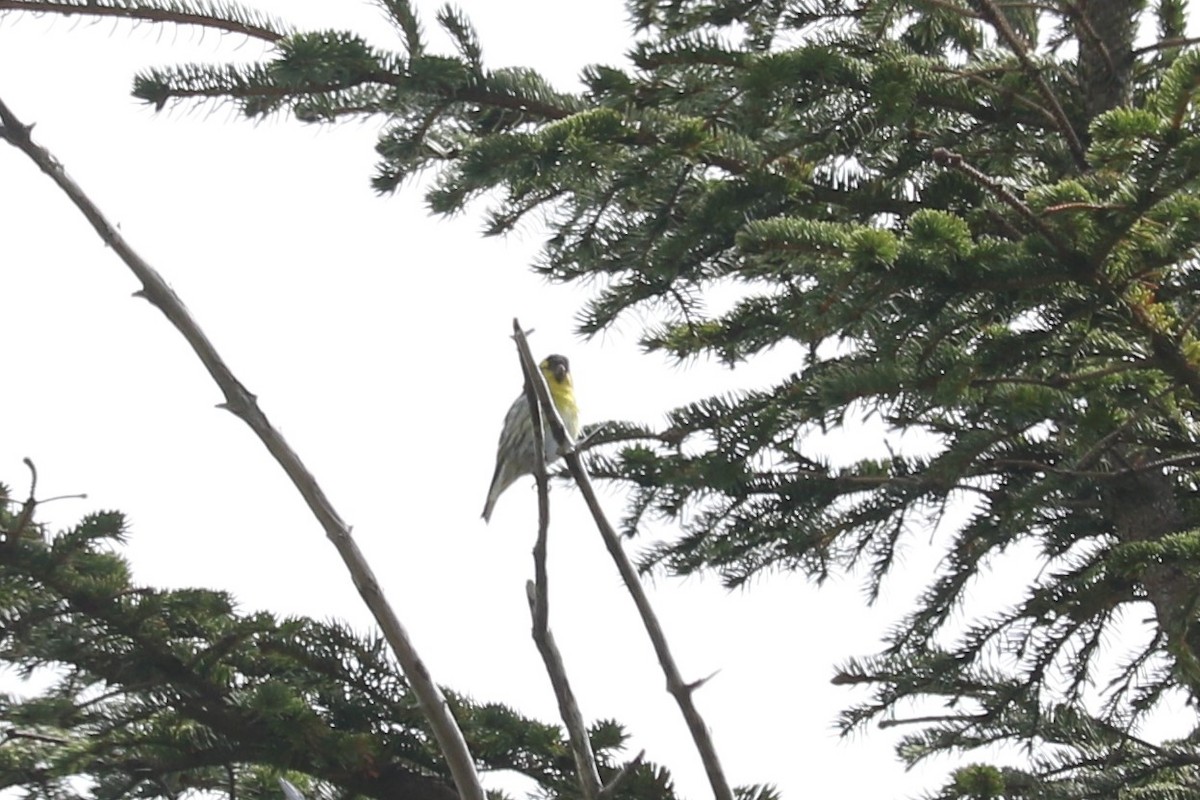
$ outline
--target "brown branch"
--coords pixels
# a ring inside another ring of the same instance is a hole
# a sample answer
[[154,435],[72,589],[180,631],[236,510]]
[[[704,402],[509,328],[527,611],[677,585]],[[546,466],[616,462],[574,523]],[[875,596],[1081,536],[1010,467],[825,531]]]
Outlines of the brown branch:
[[1120,362],[1111,366],[1046,378],[1032,378],[1020,376],[1008,376],[972,379],[969,383],[973,386],[1008,385],[1030,385],[1054,388],[1061,388],[1070,384],[1153,367],[1153,361],[1145,357],[1132,361]]
[[105,6],[90,2],[84,4],[43,0],[0,0],[0,11],[17,10],[35,13],[49,13],[64,16],[82,15],[86,16],[123,18],[131,20],[199,26],[229,33],[236,33],[274,43],[285,37],[288,33],[262,25],[244,22],[210,15],[143,7]]
[[1046,207],[1042,212],[1046,214],[1054,214],[1066,211],[1109,211],[1118,210],[1122,207],[1110,204],[1102,204],[1078,201],[1079,202],[1068,202]]
[[[1086,470],[1058,467],[1046,462],[1032,459],[1002,458],[994,458],[984,464],[1007,469],[1021,470],[1096,480],[1111,478],[1118,474],[1114,471],[1094,470]],[[981,470],[978,474],[987,474],[986,471]]]
[[908,718],[884,720],[879,721],[877,725],[879,729],[884,730],[889,728],[915,724],[926,725],[932,723],[957,722],[976,722],[988,719],[991,714],[959,715],[933,715]]
[[[534,383],[542,407],[547,413],[547,419],[571,474],[582,493],[604,542],[636,606],[666,679],[668,692],[675,698],[691,734],[705,769],[715,800],[733,800],[733,794],[726,779],[709,730],[693,701],[694,688],[684,681],[668,645],[664,632],[638,576],[636,569],[621,545],[620,537],[605,515],[579,452],[572,445],[543,381]],[[527,341],[518,321],[514,319],[514,334],[524,364],[533,362]]]
[[999,200],[1014,210],[1059,251],[1060,255],[1067,256],[1072,252],[1067,242],[1060,237],[1044,223],[1028,205],[1018,198],[1006,187],[969,163],[959,154],[942,147],[934,149],[932,154],[934,161],[941,166],[951,168],[963,173],[991,193]]
[[1200,37],[1171,37],[1149,45],[1134,49],[1132,52],[1135,57],[1153,51],[1174,48],[1192,46],[1200,43]]
[[388,603],[374,574],[351,535],[350,527],[340,517],[310,471],[258,407],[255,396],[238,381],[181,300],[161,276],[131,246],[49,152],[31,140],[30,127],[20,122],[6,104],[0,99],[0,136],[29,157],[68,197],[91,224],[103,242],[114,251],[143,285],[136,294],[152,303],[185,338],[225,397],[222,406],[248,425],[286,473],[341,556],[358,591],[373,614],[408,679],[448,765],[461,800],[487,800],[466,744],[442,693],[432,679],[395,612]]

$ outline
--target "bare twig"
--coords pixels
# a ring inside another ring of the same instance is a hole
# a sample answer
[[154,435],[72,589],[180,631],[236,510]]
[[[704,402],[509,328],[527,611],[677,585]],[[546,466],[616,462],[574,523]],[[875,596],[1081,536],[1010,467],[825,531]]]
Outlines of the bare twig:
[[[548,585],[547,552],[549,517],[549,483],[546,470],[544,432],[542,421],[543,408],[539,400],[539,393],[549,396],[544,377],[526,348],[518,348],[524,380],[524,391],[530,408],[534,451],[534,476],[538,493],[539,526],[534,549],[535,581],[527,583],[527,595],[533,622],[532,635],[543,661],[558,703],[560,715],[566,728],[582,794],[585,800],[596,800],[601,790],[601,782],[585,721],[569,683],[564,663],[548,624]],[[552,403],[544,411],[557,419],[558,425],[563,426]],[[525,333],[517,326],[516,331],[524,342]]]
[[538,496],[538,530],[534,551],[536,596],[531,598],[535,641],[539,631],[548,631],[548,577],[546,565],[547,556],[549,514],[549,483],[546,469],[544,431],[542,419],[542,410],[535,387],[535,382],[544,382],[544,378],[536,367],[526,368],[522,360],[522,370],[524,377],[524,392],[530,411],[533,454],[533,474]]
[[30,127],[20,122],[5,103],[0,99],[0,136],[27,155],[66,194],[93,226],[103,242],[115,252],[143,285],[137,294],[159,309],[185,338],[226,398],[220,405],[238,417],[250,427],[291,480],[341,556],[359,592],[381,628],[419,702],[448,765],[461,800],[487,800],[468,748],[443,696],[416,651],[404,627],[386,599],[370,567],[354,541],[349,527],[340,517],[309,470],[259,408],[255,396],[238,381],[180,299],[161,276],[130,245],[48,151],[31,140]]
[[[538,381],[533,384],[551,429],[571,473],[582,493],[606,546],[638,610],[667,681],[667,689],[677,702],[702,760],[715,800],[733,800],[733,794],[726,779],[710,733],[693,701],[693,690],[683,679],[670,651],[665,635],[632,563],[622,547],[619,536],[604,513],[579,453],[573,446],[562,422],[554,408],[544,381]],[[523,365],[533,363],[529,347],[518,322],[514,319],[514,332]]]
[[29,497],[22,505],[22,509],[14,521],[10,530],[5,532],[4,544],[11,544],[20,539],[31,522],[35,509],[38,504],[36,497],[36,490],[38,479],[36,467],[30,458],[26,457],[23,462],[31,472]]

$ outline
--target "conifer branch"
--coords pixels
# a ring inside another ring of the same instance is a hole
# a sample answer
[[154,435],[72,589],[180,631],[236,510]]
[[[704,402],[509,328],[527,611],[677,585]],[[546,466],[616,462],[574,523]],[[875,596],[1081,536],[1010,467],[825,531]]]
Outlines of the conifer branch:
[[1192,452],[1170,457],[1141,462],[1134,464],[1115,472],[1114,475],[1119,476],[1145,472],[1154,473],[1169,467],[1186,466],[1194,466],[1200,463],[1200,452]]
[[1188,47],[1200,44],[1200,37],[1170,37],[1172,38],[1163,39],[1141,47],[1135,48],[1132,52],[1133,56],[1137,57],[1148,53],[1166,49]]
[[1030,56],[1028,50],[1002,13],[992,0],[973,0],[983,15],[1016,56],[1027,74],[1034,82],[1057,123],[1058,130],[1064,137],[1076,163],[1081,168],[1087,168],[1086,153],[1081,141],[1057,97]]
[[226,398],[220,405],[244,421],[285,471],[343,559],[360,594],[374,616],[400,664],[434,734],[458,790],[460,800],[487,800],[465,741],[443,695],[420,658],[400,620],[386,600],[377,579],[351,535],[350,527],[343,521],[308,468],[258,407],[256,397],[235,377],[184,304],[159,273],[137,253],[48,150],[32,141],[31,127],[23,124],[0,98],[0,137],[24,153],[62,190],[88,220],[104,243],[112,249],[143,285],[135,295],[145,298],[162,312],[187,341]]
[[[1051,111],[1016,89],[1002,86],[987,78],[979,71],[962,70],[961,68],[939,68],[934,71],[951,76],[961,78],[968,82],[984,87],[1000,98],[1014,103],[1034,112],[1043,119],[1044,123],[1057,129],[1058,121]],[[983,122],[995,123],[997,114],[987,114],[986,107],[982,107],[977,103],[963,103],[955,104],[942,102],[942,106],[967,113]]]
[[1023,218],[1041,235],[1057,249],[1062,256],[1066,257],[1070,255],[1071,249],[1065,241],[1046,225],[1028,205],[1014,195],[1008,188],[965,161],[961,155],[942,147],[937,147],[932,154],[935,163],[960,171],[982,187],[988,190],[992,195],[1015,211]]
[[10,10],[71,16],[76,15],[105,17],[203,27],[229,33],[235,33],[273,43],[288,35],[285,26],[260,14],[229,5],[213,5],[198,13],[175,3],[124,2],[105,5],[95,0],[83,2],[63,0],[0,0],[0,12]]
[[[562,422],[558,417],[544,382],[534,384],[540,402],[570,472],[583,495],[603,540],[636,606],[667,681],[667,689],[679,706],[704,766],[715,800],[734,800],[709,730],[694,703],[693,696],[695,688],[683,679],[667,641],[661,625],[638,576],[636,569],[621,545],[620,537],[605,515],[579,452],[572,445]],[[521,354],[523,369],[534,361],[519,321],[514,319],[514,336]]]
[[0,745],[12,740],[22,739],[52,744],[64,745],[71,743],[68,738],[31,731],[26,731],[13,728],[5,731]]
[[[527,347],[517,347],[524,379],[524,393],[530,409],[534,451],[533,470],[538,497],[538,531],[534,549],[535,581],[527,582],[526,591],[533,623],[532,635],[552,684],[575,764],[581,792],[585,800],[596,800],[602,786],[584,719],[569,682],[564,663],[548,624],[548,585],[547,552],[549,516],[549,483],[546,469],[544,433],[542,418],[543,410],[562,427],[562,423],[552,402],[543,406],[539,399],[544,396],[549,401],[548,388]],[[515,331],[523,338],[525,334],[514,319]]]
[[[1200,399],[1200,369],[1184,351],[1181,343],[1183,331],[1176,335],[1165,332],[1150,312],[1140,304],[1129,300],[1121,288],[1102,274],[1094,273],[1091,278],[1095,285],[1128,311],[1136,327],[1149,341],[1157,363],[1192,392],[1193,396]],[[1025,203],[1004,186],[966,162],[962,156],[940,146],[931,153],[936,164],[958,170],[989,191],[995,197],[1018,213],[1065,258],[1072,258],[1072,250],[1067,242],[1055,232]]]
[[1072,470],[1083,470],[1091,465],[1096,460],[1123,435],[1148,416],[1150,412],[1157,409],[1167,391],[1162,391],[1139,405],[1138,409],[1127,418],[1124,422],[1102,437],[1085,452],[1072,466]]

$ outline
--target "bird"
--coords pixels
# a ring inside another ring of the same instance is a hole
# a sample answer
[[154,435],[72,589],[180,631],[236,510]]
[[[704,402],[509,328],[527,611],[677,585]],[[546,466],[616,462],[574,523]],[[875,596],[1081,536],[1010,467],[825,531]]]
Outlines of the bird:
[[[520,477],[534,472],[533,431],[528,401],[523,391],[512,404],[507,412],[499,440],[495,470],[482,514],[484,521],[489,522],[496,502],[501,494]],[[556,408],[571,439],[575,439],[581,430],[568,359],[563,355],[553,354],[544,359],[539,365]],[[545,461],[549,463],[558,458],[558,445],[544,418],[543,430]]]

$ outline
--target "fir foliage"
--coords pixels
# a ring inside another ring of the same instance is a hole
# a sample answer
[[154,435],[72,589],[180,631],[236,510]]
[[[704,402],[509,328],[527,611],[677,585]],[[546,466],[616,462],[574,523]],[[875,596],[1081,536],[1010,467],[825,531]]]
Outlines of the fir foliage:
[[[420,710],[378,636],[361,636],[340,623],[238,611],[228,594],[200,589],[159,590],[133,584],[127,564],[117,553],[126,526],[121,513],[92,513],[71,529],[52,536],[32,519],[24,519],[0,486],[0,664],[33,681],[27,693],[16,687],[0,696],[0,791],[15,790],[15,796],[53,800],[183,797],[200,790],[238,798],[279,798],[278,777],[287,777],[310,797],[452,799],[457,795]],[[447,694],[481,770],[511,770],[530,777],[547,797],[576,796],[574,764],[561,729],[523,717],[508,707]],[[643,763],[616,797],[674,800],[669,772]],[[596,723],[591,738],[604,775],[615,774],[626,735],[616,722]]]

